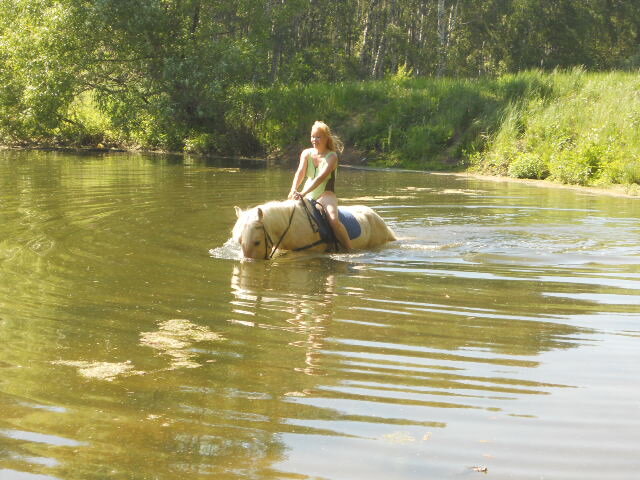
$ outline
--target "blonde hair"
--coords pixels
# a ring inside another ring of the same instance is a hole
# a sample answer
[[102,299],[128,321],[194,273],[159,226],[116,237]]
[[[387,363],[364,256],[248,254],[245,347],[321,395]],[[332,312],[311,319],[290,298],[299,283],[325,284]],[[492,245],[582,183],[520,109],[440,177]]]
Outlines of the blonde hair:
[[327,137],[327,148],[331,151],[342,153],[344,149],[344,145],[342,141],[339,137],[332,133],[330,127],[325,123],[321,121],[317,121],[312,125],[312,130],[317,129],[323,132]]

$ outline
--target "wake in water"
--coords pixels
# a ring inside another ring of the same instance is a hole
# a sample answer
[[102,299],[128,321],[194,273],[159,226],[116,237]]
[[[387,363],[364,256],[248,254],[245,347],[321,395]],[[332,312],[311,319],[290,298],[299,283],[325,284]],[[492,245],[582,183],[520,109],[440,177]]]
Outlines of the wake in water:
[[[383,260],[389,256],[395,259],[398,253],[403,252],[434,252],[459,248],[464,244],[462,242],[441,244],[434,242],[429,242],[421,243],[421,239],[414,237],[402,237],[395,241],[389,243],[377,248],[366,250],[359,250],[346,253],[342,252],[299,252],[283,251],[278,253],[274,258],[284,259],[283,258],[300,260],[309,258],[326,257],[339,261],[370,261]],[[230,237],[222,246],[210,249],[208,252],[211,258],[231,260],[245,260],[243,256],[240,245]]]
[[[278,251],[273,259],[281,259],[285,256],[288,260],[292,258],[299,259],[306,259],[327,256],[333,259],[340,260],[346,260],[370,255],[373,252],[377,252],[385,247],[371,250],[358,250],[346,253],[342,252],[317,252],[301,251],[297,252],[291,251]],[[222,246],[210,249],[208,252],[211,258],[233,260],[250,260],[243,257],[240,245],[230,237]],[[398,242],[393,242],[388,244],[390,246]]]
[[238,260],[243,258],[241,249],[239,244],[230,238],[220,247],[214,248],[209,250],[209,253],[212,258],[227,259],[234,260]]

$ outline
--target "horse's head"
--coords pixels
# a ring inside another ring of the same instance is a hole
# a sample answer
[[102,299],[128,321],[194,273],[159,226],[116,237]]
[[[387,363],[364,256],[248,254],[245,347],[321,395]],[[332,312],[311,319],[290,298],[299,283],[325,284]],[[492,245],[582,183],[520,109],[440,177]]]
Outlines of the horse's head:
[[259,208],[243,211],[239,208],[235,207],[237,217],[237,221],[233,229],[233,237],[241,246],[244,258],[261,259],[265,259],[269,258],[269,251],[272,243],[265,229],[263,222],[263,211]]

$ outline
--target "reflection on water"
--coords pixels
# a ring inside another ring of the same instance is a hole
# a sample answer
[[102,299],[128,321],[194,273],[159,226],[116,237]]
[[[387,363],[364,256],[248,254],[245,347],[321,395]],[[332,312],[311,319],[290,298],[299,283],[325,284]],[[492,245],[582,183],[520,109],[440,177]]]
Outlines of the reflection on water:
[[[335,265],[321,258],[316,258],[301,265],[291,261],[258,262],[244,261],[234,265],[231,281],[231,290],[236,298],[232,301],[234,317],[229,322],[254,328],[279,329],[296,334],[295,338],[288,345],[303,349],[305,353],[304,364],[294,367],[294,371],[312,375],[323,374],[320,365],[320,353],[324,347],[326,331],[333,319],[336,278]],[[287,317],[284,325],[275,325],[272,318],[286,312]],[[303,396],[301,392],[287,392],[287,396]],[[282,292],[286,292],[287,297],[282,298]]]
[[324,255],[288,254],[271,261],[241,261],[237,245],[227,241],[235,219],[233,205],[246,207],[281,197],[290,185],[290,171],[159,156],[72,156],[57,154],[3,152],[0,159],[0,336],[7,347],[0,354],[0,479],[208,478],[405,479],[474,477],[485,473],[496,479],[629,479],[640,469],[638,428],[640,337],[640,226],[638,200],[586,195],[576,192],[408,173],[342,169],[340,189],[344,203],[374,206],[401,238],[377,251]]
[[92,379],[112,381],[119,377],[133,375],[143,375],[166,370],[173,370],[181,368],[197,368],[202,365],[196,361],[197,353],[192,347],[194,342],[217,341],[225,340],[222,336],[211,331],[205,327],[198,326],[185,319],[172,319],[161,323],[158,331],[140,333],[140,345],[156,349],[162,355],[170,357],[170,363],[168,367],[151,372],[135,370],[131,361],[118,363],[78,361],[58,361],[50,362],[54,365],[63,365],[77,368],[79,375]]
[[171,360],[168,369],[172,370],[180,368],[197,368],[202,365],[196,362],[197,352],[193,351],[192,344],[196,342],[211,342],[225,340],[222,336],[209,330],[208,328],[195,325],[188,320],[184,319],[173,319],[161,323],[158,331],[150,332],[145,332],[141,334],[141,344],[152,348],[158,350],[160,354],[168,356]]

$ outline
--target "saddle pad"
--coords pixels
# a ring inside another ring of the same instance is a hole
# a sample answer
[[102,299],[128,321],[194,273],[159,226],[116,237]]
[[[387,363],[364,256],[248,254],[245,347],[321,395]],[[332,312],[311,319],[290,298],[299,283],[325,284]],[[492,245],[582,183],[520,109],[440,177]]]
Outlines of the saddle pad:
[[361,227],[353,214],[348,210],[344,208],[339,208],[339,218],[341,222],[345,227],[348,233],[350,239],[358,238],[361,234]]
[[[346,208],[339,207],[339,218],[342,224],[344,225],[351,240],[358,238],[361,234],[361,227],[353,214]],[[333,233],[328,223],[325,219],[320,210],[316,206],[317,202],[312,200],[311,200],[314,216],[318,224],[321,238],[326,241],[331,241],[333,237]]]

